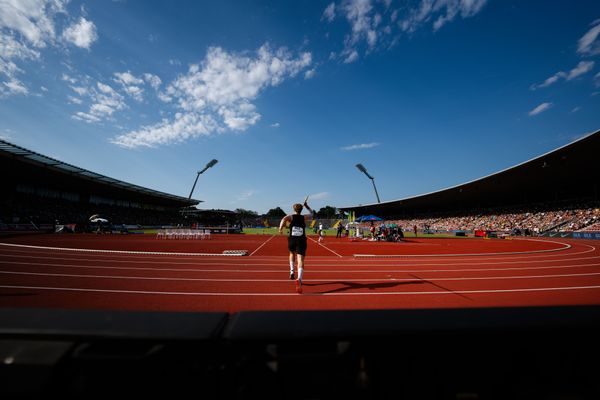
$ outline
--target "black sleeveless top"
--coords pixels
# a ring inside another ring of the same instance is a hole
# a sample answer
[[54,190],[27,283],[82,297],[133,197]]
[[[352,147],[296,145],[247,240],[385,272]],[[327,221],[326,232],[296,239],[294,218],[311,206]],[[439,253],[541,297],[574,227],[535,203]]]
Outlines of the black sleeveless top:
[[306,226],[304,216],[297,214],[292,214],[292,220],[289,227],[290,231],[289,232],[289,237],[295,237],[299,238],[301,237],[306,238],[305,231]]

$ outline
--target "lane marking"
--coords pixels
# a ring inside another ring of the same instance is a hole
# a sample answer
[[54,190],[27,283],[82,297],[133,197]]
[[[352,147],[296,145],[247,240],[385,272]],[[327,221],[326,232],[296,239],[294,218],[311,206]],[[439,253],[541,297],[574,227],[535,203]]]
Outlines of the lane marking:
[[237,257],[243,256],[243,254],[235,253],[196,253],[174,252],[158,252],[136,251],[113,250],[95,249],[64,248],[54,247],[14,244],[0,243],[0,246],[10,246],[23,248],[66,251],[99,253],[122,254],[164,255],[191,256]]
[[439,254],[385,254],[381,255],[373,254],[353,254],[353,257],[358,258],[383,258],[406,257],[448,257],[471,256],[510,255],[521,254],[525,254],[548,253],[566,250],[572,247],[570,244],[540,240],[532,240],[536,242],[544,242],[555,243],[563,245],[564,247],[553,249],[539,250],[508,252],[484,253],[467,253],[461,254],[457,253]]
[[264,242],[254,251],[249,255],[252,256],[265,245],[277,235],[273,235]]
[[[201,260],[187,262],[177,261],[150,261],[97,258],[89,258],[69,257],[37,256],[4,254],[0,253],[0,257],[52,260],[66,260],[82,262],[111,263],[154,264],[183,265],[193,265],[202,266],[207,265],[240,266],[280,266],[282,262],[270,263],[259,261],[255,258],[251,260],[246,259],[229,259],[230,262],[216,262]],[[370,262],[354,263],[350,267],[370,266],[377,267],[426,266],[447,265],[482,265],[550,263],[598,259],[600,256],[590,256],[590,257],[555,259],[523,261],[500,261],[478,262],[456,262],[458,259],[452,259],[447,262],[429,263],[419,260],[405,261],[412,264],[393,264],[398,261],[393,261],[389,263],[375,264]],[[340,262],[318,263],[309,262],[310,267],[328,267],[339,266]],[[0,261],[0,263],[12,263],[11,261]],[[377,260],[381,262],[386,260]],[[36,265],[34,262],[30,265]],[[575,255],[580,253],[572,253]],[[314,260],[313,256],[310,260]]]
[[330,249],[326,246],[320,243],[319,243],[315,240],[310,237],[307,236],[307,238],[311,240],[332,253],[341,258],[344,258],[341,255]]
[[[296,293],[223,293],[181,292],[157,291],[124,290],[114,289],[98,289],[76,288],[56,287],[34,286],[0,285],[0,288],[5,289],[39,290],[60,291],[89,292],[132,294],[157,295],[184,296],[232,296],[241,297],[245,296],[262,297],[287,296],[300,296]],[[573,287],[551,287],[520,289],[465,290],[449,292],[445,291],[411,292],[378,292],[334,293],[306,293],[302,296],[357,296],[422,295],[440,295],[473,294],[505,293],[524,292],[562,291],[573,290],[583,290],[600,289],[600,286],[577,286]]]
[[[552,257],[552,259],[540,260],[543,261],[560,260],[563,258],[568,262],[570,256],[584,254],[596,251],[596,247],[587,244],[579,243],[576,245],[590,248],[584,251],[569,253],[541,255],[531,255],[519,257],[505,257],[505,259],[512,260],[529,260],[548,257]],[[124,254],[123,259],[140,259],[157,258],[147,254],[137,255]],[[265,260],[271,260],[279,258],[284,259],[288,259],[286,254],[281,256],[255,256],[252,261]],[[369,257],[363,260],[352,258],[352,256],[348,256],[347,262],[355,264],[370,262]],[[451,260],[454,261],[473,259],[468,257],[460,258],[468,254],[453,254]],[[4,248],[0,248],[14,253],[26,253],[28,258],[34,258],[34,256],[29,256],[30,253],[23,250]],[[475,255],[482,255],[477,260],[498,260],[501,256],[487,258],[483,257],[486,253],[478,253]],[[384,259],[378,259],[378,262],[398,262],[398,260],[382,258]],[[429,257],[445,256],[444,255],[415,255],[414,257]],[[329,257],[317,256],[312,256],[311,260],[327,259]],[[60,254],[60,250],[69,250],[60,248],[51,248],[59,251],[49,251],[50,255],[55,252]],[[92,255],[99,257],[109,257],[110,253],[106,255],[98,253]],[[407,262],[419,262],[428,260],[418,258]],[[172,255],[176,253],[166,253],[158,259],[166,260],[164,256]],[[0,246],[4,245],[9,246],[26,246],[24,245],[19,245],[0,243]],[[150,263],[161,263],[161,261],[144,261]],[[7,256],[12,256],[5,253],[0,253],[0,255]],[[402,257],[410,258],[412,255],[403,255]],[[174,257],[175,260],[181,260],[181,257]],[[127,261],[115,260],[115,262],[125,262]],[[76,253],[72,255],[74,257],[78,254]],[[222,256],[222,254],[217,254],[217,256]],[[230,258],[230,260],[235,260],[235,258]],[[501,254],[510,254],[508,253],[498,253]],[[208,256],[204,259],[210,259]],[[418,264],[421,265],[429,265],[427,264]],[[431,265],[438,265],[436,264],[428,264]]]
[[[335,281],[327,279],[303,279],[304,282],[315,282],[337,284],[339,280],[354,282],[409,282],[417,280],[424,281],[459,281],[482,280],[499,280],[522,279],[561,278],[591,276],[599,276],[600,272],[595,273],[563,274],[539,275],[509,276],[473,277],[437,278],[418,277],[420,278],[381,278],[365,279],[343,278],[335,278]],[[77,274],[42,273],[34,272],[12,271],[0,271],[0,274],[13,275],[41,276],[54,277],[83,278],[116,279],[145,280],[170,281],[213,282],[290,282],[289,279],[235,279],[211,278],[190,278],[168,277],[160,277],[105,275]]]
[[[579,264],[550,266],[528,267],[500,268],[479,268],[457,269],[403,269],[355,270],[351,269],[341,270],[311,270],[310,273],[403,273],[417,273],[428,272],[432,273],[443,272],[459,272],[464,273],[494,271],[508,271],[531,270],[554,269],[589,267],[593,267],[600,266],[600,263],[593,263],[589,264]],[[183,268],[162,268],[140,267],[117,267],[97,265],[85,265],[69,264],[47,263],[11,262],[7,263],[0,263],[0,265],[17,265],[51,267],[77,268],[98,269],[138,270],[159,271],[191,272],[198,273],[206,272],[211,273],[215,272],[234,273],[240,272],[245,273],[268,273],[280,271],[282,268],[268,269],[205,269]],[[402,266],[391,266],[396,268]]]

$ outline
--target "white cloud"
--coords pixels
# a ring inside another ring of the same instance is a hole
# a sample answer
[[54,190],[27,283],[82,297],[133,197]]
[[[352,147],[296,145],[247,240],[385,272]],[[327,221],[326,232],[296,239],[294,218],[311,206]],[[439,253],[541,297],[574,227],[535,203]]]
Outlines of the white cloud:
[[124,72],[120,72],[114,73],[115,77],[112,81],[119,83],[127,94],[136,100],[136,101],[141,102],[143,99],[142,94],[143,96],[144,89],[136,85],[144,84],[144,80],[135,76],[128,71]]
[[174,120],[166,119],[158,123],[113,138],[112,142],[121,146],[130,148],[142,146],[150,146],[181,142],[194,137],[229,131],[244,131],[259,121],[261,117],[252,101],[266,88],[279,85],[286,79],[294,77],[309,67],[313,61],[310,53],[302,53],[294,58],[284,47],[274,51],[267,45],[263,45],[253,55],[248,53],[230,53],[219,47],[209,48],[205,59],[199,64],[190,65],[187,74],[180,76],[168,85],[164,91],[159,93],[157,97],[166,102],[172,102],[178,110]]
[[114,137],[111,142],[125,148],[152,147],[159,145],[164,145],[183,142],[191,138],[199,136],[206,136],[222,131],[217,122],[209,115],[202,115],[195,113],[176,113],[174,120],[163,119],[160,123],[150,126],[145,126],[138,130]]
[[577,66],[570,71],[569,72],[566,78],[567,81],[569,81],[592,70],[594,66],[594,61],[581,61]]
[[335,3],[333,2],[326,7],[321,18],[327,20],[328,22],[332,22],[334,20],[335,16]]
[[342,8],[346,17],[351,26],[351,34],[346,37],[346,43],[345,48],[347,55],[357,51],[353,47],[361,40],[366,40],[369,49],[373,48],[377,42],[376,21],[375,15],[372,15],[373,8],[371,0],[350,0],[343,3]]
[[54,18],[57,13],[64,13],[68,0],[32,0],[28,1],[12,0],[4,0],[0,2],[0,28],[7,34],[14,38],[20,35],[24,38],[27,43],[37,48],[42,48],[55,40],[55,25]]
[[25,71],[18,67],[15,61],[34,60],[38,59],[40,55],[39,51],[31,49],[8,34],[4,34],[3,30],[0,29],[0,98],[15,95],[25,95],[29,92],[22,81],[17,76]]
[[374,142],[373,143],[357,144],[355,144],[347,146],[342,147],[341,150],[346,151],[360,150],[372,148],[380,145],[380,143]]
[[[66,6],[70,0],[0,0],[0,97],[18,94],[26,95],[30,92],[18,76],[27,73],[16,64],[27,60],[39,60],[43,49],[57,44],[56,24],[58,17],[68,18]],[[87,45],[86,38],[91,39],[91,27],[93,23],[82,18],[85,23],[73,25],[66,35],[77,45]]]
[[40,86],[40,90],[44,92],[48,92],[50,90],[44,86]]
[[243,192],[236,197],[236,202],[240,202],[248,200],[248,199],[253,196],[258,192],[255,190],[247,190]]
[[600,54],[600,41],[597,39],[600,34],[600,18],[591,23],[592,27],[579,39],[577,52],[581,54],[591,56],[595,55]]
[[332,195],[328,192],[320,192],[318,193],[309,195],[309,199],[312,200],[322,200],[329,199],[331,196]]
[[113,81],[120,83],[124,86],[133,85],[139,85],[144,83],[143,79],[138,78],[133,75],[128,71],[120,73],[117,73],[119,72],[113,74],[117,77]]
[[565,79],[566,81],[570,81],[592,70],[595,64],[595,61],[580,61],[578,65],[568,72],[560,71],[545,80],[543,83],[531,86],[531,90],[535,90],[541,88],[547,87],[557,82],[561,79]]
[[89,93],[89,89],[87,87],[79,86],[71,86],[71,89],[77,93],[78,95],[83,96],[87,95]]
[[480,12],[488,0],[420,0],[417,5],[403,5],[393,9],[391,0],[342,0],[338,3],[331,3],[325,10],[321,19],[331,22],[334,16],[343,15],[351,27],[351,32],[344,37],[344,48],[339,54],[341,60],[346,63],[351,63],[358,59],[364,47],[367,54],[379,48],[391,48],[398,40],[399,32],[413,33],[426,23],[431,23],[434,31],[438,30],[443,26],[459,17],[464,18],[472,17]]
[[401,30],[410,33],[415,32],[419,27],[435,18],[433,25],[433,30],[436,31],[447,23],[452,21],[459,15],[463,18],[468,18],[473,16],[480,12],[483,7],[487,2],[487,0],[422,0],[419,7],[410,9],[406,18],[402,19],[399,23]]
[[600,72],[598,73],[594,76],[594,79],[596,87],[600,87]]
[[543,102],[545,103],[542,103],[536,107],[527,114],[530,116],[534,116],[539,114],[551,108],[552,104],[553,103],[547,102]]
[[434,31],[438,30],[445,24],[454,20],[459,13],[462,18],[468,18],[477,14],[485,4],[487,0],[438,0],[435,4],[433,11],[439,11],[445,8],[445,13],[439,16],[433,24]]
[[69,103],[73,104],[77,104],[79,105],[83,103],[84,102],[80,99],[76,97],[69,95],[67,97]]
[[276,123],[271,124],[270,127],[274,128],[278,128],[280,127],[280,123],[276,122]]
[[162,80],[157,76],[150,73],[144,73],[144,80],[149,84],[150,84],[153,89],[158,90],[158,89],[162,83]]
[[358,53],[356,50],[352,50],[346,55],[345,56],[344,63],[351,63],[356,61],[359,57]]
[[419,8],[413,8],[409,10],[407,17],[399,21],[399,25],[402,30],[410,33],[415,32],[418,28],[423,22],[428,20],[433,10],[433,0],[423,0]]
[[305,80],[306,79],[310,79],[313,78],[316,72],[315,68],[312,69],[308,70],[307,70],[304,75]]
[[89,49],[92,43],[96,41],[98,37],[95,25],[93,22],[81,17],[78,23],[70,25],[63,31],[62,38],[66,41],[73,44],[78,47],[82,48]]
[[25,95],[29,92],[27,88],[23,85],[21,81],[14,79],[8,81],[2,82],[3,87],[5,88],[0,88],[0,93],[15,94],[21,94]]
[[77,112],[71,117],[74,119],[79,120],[90,123],[100,122],[101,120],[100,118],[90,113],[78,112]]
[[575,107],[571,110],[571,113],[575,113],[579,111],[580,109],[581,111],[581,107],[579,106]]
[[[74,91],[81,96],[88,96],[92,104],[91,104],[87,112],[78,111],[71,118],[89,123],[97,123],[112,116],[114,112],[121,110],[127,107],[123,95],[119,94],[114,88],[101,82],[96,82],[96,85],[87,87],[81,86],[70,86]],[[83,100],[70,96],[67,98],[71,103],[82,104]]]

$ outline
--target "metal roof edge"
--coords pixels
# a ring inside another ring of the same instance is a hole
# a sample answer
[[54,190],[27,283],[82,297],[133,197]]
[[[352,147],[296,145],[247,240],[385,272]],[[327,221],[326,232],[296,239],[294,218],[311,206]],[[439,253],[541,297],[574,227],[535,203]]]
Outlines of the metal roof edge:
[[447,191],[471,184],[506,172],[542,158],[566,148],[597,134],[600,134],[600,130],[595,130],[597,131],[585,134],[581,137],[571,142],[536,157],[515,165],[476,179],[442,189],[414,196],[378,203],[371,203],[362,205],[345,207],[337,207],[340,209],[349,209],[365,207],[381,206],[382,205],[411,200]]
[[[60,172],[73,175],[102,184],[121,189],[153,196],[161,197],[166,199],[189,203],[194,203],[190,205],[196,205],[202,202],[201,200],[191,199],[144,187],[106,176],[56,159],[28,149],[0,138],[0,152],[6,152],[18,157],[24,158],[31,162],[47,167],[52,167],[59,168]],[[30,155],[34,155],[53,162],[46,164],[41,161],[26,157]],[[75,169],[79,171],[72,171],[63,168],[57,167],[62,165]],[[108,182],[104,179],[111,180],[115,182]],[[90,176],[85,174],[92,174],[96,176]],[[20,151],[10,151],[17,149]]]

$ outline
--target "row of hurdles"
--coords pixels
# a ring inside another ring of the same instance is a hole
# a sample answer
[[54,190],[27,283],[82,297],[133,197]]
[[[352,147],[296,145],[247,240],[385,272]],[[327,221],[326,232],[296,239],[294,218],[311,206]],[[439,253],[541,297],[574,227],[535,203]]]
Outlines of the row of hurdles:
[[176,229],[160,229],[157,231],[156,238],[159,239],[211,239],[211,229],[184,229],[178,228]]

